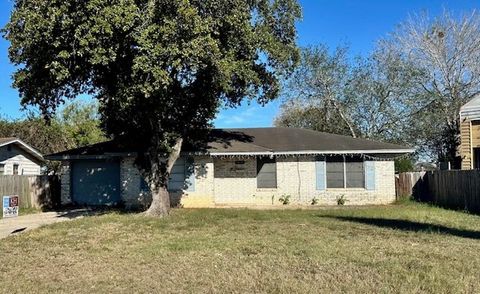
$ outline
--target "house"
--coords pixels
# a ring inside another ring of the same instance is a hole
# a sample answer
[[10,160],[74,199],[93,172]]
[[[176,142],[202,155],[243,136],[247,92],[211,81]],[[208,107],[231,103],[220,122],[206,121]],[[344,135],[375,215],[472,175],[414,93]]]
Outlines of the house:
[[[319,204],[336,204],[339,197],[347,199],[347,204],[386,204],[395,201],[394,158],[415,151],[402,146],[296,128],[251,128],[247,129],[216,129],[211,132],[207,143],[201,146],[185,145],[179,158],[172,169],[169,187],[172,203],[190,207],[204,207],[224,205],[280,205],[279,198],[289,194],[291,204],[308,205],[313,201]],[[111,141],[50,155],[48,159],[62,161],[62,204],[72,203],[88,205],[97,205],[122,203],[129,207],[148,205],[149,197],[148,189],[134,164],[135,150]]]
[[43,161],[43,156],[36,150],[19,139],[11,137],[7,138],[0,138],[0,175],[39,175],[41,171],[41,165]]
[[462,162],[461,163],[461,169],[465,170],[472,169],[476,169],[480,168],[480,95],[478,95],[461,107],[460,112],[460,154]]

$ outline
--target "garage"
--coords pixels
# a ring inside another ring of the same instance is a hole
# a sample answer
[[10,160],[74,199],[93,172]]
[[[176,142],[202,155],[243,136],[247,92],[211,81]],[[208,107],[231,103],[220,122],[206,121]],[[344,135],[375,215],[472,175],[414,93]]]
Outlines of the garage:
[[72,199],[74,203],[82,205],[106,205],[110,206],[119,204],[121,199],[120,192],[120,165],[118,160],[81,160],[73,162],[72,175]]

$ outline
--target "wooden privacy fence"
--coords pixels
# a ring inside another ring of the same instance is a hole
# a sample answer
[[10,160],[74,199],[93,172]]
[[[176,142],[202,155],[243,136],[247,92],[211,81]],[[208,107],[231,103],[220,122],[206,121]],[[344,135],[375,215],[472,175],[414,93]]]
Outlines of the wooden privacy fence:
[[480,170],[454,170],[452,171],[437,171],[428,174],[428,184],[431,200],[431,202],[441,206],[458,209],[464,209],[473,212],[480,212]]
[[480,212],[480,170],[441,170],[439,171],[427,172],[422,175],[418,173],[403,173],[396,175],[396,188],[397,198],[412,196],[419,201],[430,202],[436,205],[456,209],[463,209],[472,212]]
[[25,208],[52,208],[58,206],[60,201],[60,181],[58,176],[31,176],[9,175],[0,176],[0,196],[18,195],[20,199],[20,207]]
[[424,182],[425,172],[409,172],[407,173],[403,173],[397,174],[395,178],[396,192],[396,199],[399,200],[413,196],[418,199],[423,194],[426,192]]

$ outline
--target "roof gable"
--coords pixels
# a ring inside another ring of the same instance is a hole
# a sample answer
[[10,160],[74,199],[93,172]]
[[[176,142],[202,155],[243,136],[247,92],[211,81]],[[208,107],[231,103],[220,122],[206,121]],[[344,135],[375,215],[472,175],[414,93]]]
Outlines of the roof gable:
[[41,153],[32,147],[21,140],[17,138],[13,137],[8,137],[4,138],[0,138],[0,148],[3,147],[14,144],[18,146],[23,150],[32,156],[39,161],[43,161],[44,159]]
[[475,108],[480,107],[480,95],[477,95],[474,97],[468,102],[461,107],[461,111],[464,110],[471,108]]

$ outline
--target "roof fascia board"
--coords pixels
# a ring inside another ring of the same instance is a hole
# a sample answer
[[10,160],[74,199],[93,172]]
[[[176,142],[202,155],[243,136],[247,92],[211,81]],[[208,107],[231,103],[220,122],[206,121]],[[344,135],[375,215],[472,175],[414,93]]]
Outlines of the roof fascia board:
[[130,153],[124,152],[126,153],[107,153],[100,155],[48,155],[47,154],[46,159],[51,160],[61,160],[59,161],[66,160],[89,159],[106,159],[116,157],[131,157],[136,155],[136,153]]
[[[410,153],[416,152],[414,149],[381,149],[379,150],[357,150],[337,151],[333,150],[329,151],[317,151],[313,150],[309,151],[298,151],[276,152],[204,152],[182,152],[182,155],[198,156],[207,155],[216,157],[227,156],[271,156],[294,155],[317,155],[338,154],[342,155],[351,154],[387,154]],[[89,159],[105,159],[115,157],[128,157],[135,156],[137,153],[107,153],[109,154],[97,155],[70,155],[46,156],[47,159],[52,160],[66,160]]]
[[412,153],[416,151],[413,149],[385,149],[375,150],[349,150],[341,151],[329,150],[323,151],[325,150],[319,151],[312,150],[306,151],[297,151],[275,152],[215,152],[209,153],[209,155],[214,156],[225,156],[248,155],[267,155],[271,156],[280,155],[309,155],[332,154],[389,154],[408,153]]

